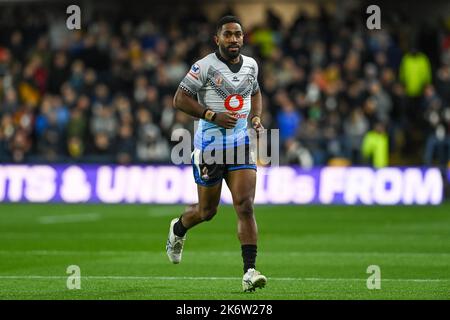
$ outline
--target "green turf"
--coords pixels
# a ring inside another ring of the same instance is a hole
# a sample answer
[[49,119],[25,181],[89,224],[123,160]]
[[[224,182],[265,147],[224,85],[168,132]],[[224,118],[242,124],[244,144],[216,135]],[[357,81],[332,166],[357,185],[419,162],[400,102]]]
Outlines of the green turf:
[[[170,264],[164,250],[170,218],[180,215],[182,206],[74,205],[35,205],[1,204],[0,209],[0,299],[450,299],[450,203],[435,207],[418,206],[396,207],[293,206],[257,206],[256,211],[260,234],[257,267],[269,278],[267,287],[252,293],[241,293],[242,262],[236,232],[236,219],[232,206],[222,206],[214,219],[189,231],[182,263],[178,265]],[[66,289],[66,267],[77,264],[81,269],[81,290]],[[366,286],[367,275],[366,270],[369,265],[378,265],[381,269],[381,290],[369,290]]]

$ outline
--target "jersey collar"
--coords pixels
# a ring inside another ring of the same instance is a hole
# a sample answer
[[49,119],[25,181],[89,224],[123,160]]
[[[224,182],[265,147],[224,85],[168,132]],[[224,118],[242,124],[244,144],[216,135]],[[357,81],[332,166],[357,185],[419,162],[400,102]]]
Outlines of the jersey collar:
[[243,64],[243,58],[241,54],[240,57],[240,58],[238,63],[234,64],[232,64],[227,60],[222,57],[218,50],[216,50],[215,53],[216,57],[221,61],[227,65],[230,70],[234,73],[238,73],[240,70]]

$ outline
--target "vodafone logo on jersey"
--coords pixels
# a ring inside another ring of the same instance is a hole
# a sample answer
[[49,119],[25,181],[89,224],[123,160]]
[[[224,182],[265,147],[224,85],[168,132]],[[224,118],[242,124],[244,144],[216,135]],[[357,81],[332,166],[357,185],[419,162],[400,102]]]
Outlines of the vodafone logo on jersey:
[[224,102],[224,105],[226,109],[233,112],[241,110],[244,104],[244,100],[242,96],[238,94],[234,94],[227,97]]

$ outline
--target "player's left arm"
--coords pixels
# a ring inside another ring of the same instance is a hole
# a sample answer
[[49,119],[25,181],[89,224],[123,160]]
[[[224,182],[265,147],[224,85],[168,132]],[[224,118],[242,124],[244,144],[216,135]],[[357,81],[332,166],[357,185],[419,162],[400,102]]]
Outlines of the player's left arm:
[[254,65],[254,75],[253,73],[254,78],[252,91],[251,98],[251,105],[250,116],[252,128],[256,130],[257,134],[263,131],[264,128],[261,122],[262,108],[262,96],[258,82],[258,76],[259,68],[257,62],[253,59]]
[[250,117],[252,126],[256,131],[258,133],[263,132],[264,128],[261,122],[262,106],[262,96],[260,90],[259,90],[251,96],[251,106]]

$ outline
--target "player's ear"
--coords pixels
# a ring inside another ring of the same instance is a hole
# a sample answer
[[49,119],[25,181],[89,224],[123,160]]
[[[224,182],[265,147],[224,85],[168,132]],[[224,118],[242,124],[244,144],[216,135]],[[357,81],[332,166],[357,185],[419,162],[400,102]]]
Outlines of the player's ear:
[[217,44],[215,45],[219,45],[219,37],[216,35],[214,35],[214,42]]

